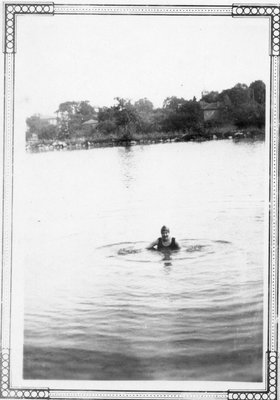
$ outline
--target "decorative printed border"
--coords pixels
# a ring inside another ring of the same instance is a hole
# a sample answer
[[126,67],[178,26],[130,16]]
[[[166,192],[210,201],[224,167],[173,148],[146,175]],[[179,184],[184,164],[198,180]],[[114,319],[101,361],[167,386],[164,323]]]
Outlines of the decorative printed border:
[[263,392],[234,392],[228,391],[228,399],[231,400],[247,400],[245,399],[252,400],[254,399],[259,400],[275,400],[277,397],[277,352],[268,352],[267,369],[267,390]]
[[248,17],[248,16],[259,17],[269,17],[271,24],[271,55],[276,56],[280,56],[279,49],[280,51],[279,44],[279,29],[280,11],[279,6],[271,6],[267,5],[261,6],[253,6],[233,5],[233,16]]
[[10,387],[10,351],[7,349],[2,349],[1,374],[1,398],[13,398],[36,399],[41,399],[50,397],[49,389],[44,389],[36,390],[38,389],[29,388],[19,389]]
[[[129,5],[57,4],[48,2],[30,3],[17,2],[4,4],[4,39],[3,43],[4,61],[4,125],[3,148],[3,174],[2,265],[1,308],[1,352],[0,397],[5,398],[34,399],[60,399],[64,398],[119,399],[129,398],[146,399],[172,399],[176,398],[183,399],[198,398],[240,400],[277,400],[278,344],[278,300],[279,234],[279,198],[278,194],[279,166],[279,103],[280,5],[256,5],[204,6]],[[270,154],[270,207],[269,228],[270,244],[269,248],[268,317],[268,335],[266,369],[265,373],[266,391],[238,391],[228,390],[228,392],[161,392],[125,391],[51,390],[47,388],[12,388],[10,380],[11,373],[10,358],[11,278],[12,264],[13,186],[14,96],[14,68],[16,49],[16,21],[18,16],[27,14],[52,16],[59,15],[160,15],[197,16],[258,17],[265,17],[269,20],[270,28],[271,85],[270,92],[270,111],[269,132]]]
[[5,4],[5,27],[4,50],[5,53],[16,53],[16,15],[37,14],[41,15],[43,14],[47,14],[53,15],[54,9],[54,5],[51,3],[43,3],[37,4],[31,3],[29,4],[18,3],[14,4]]

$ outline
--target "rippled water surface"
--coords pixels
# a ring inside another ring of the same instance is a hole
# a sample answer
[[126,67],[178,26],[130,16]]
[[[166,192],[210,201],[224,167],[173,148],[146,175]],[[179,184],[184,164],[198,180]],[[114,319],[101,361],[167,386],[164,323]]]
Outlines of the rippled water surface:
[[[23,217],[21,242],[24,246],[25,293],[24,378],[29,379],[145,380],[203,380],[262,381],[264,238],[264,212],[265,208],[264,181],[264,142],[238,143],[227,141],[201,143],[175,143],[69,152],[58,152],[39,154],[27,154],[23,174],[27,188],[21,199],[25,212]],[[145,249],[147,244],[156,239],[163,224],[170,226],[171,233],[181,244],[180,251],[165,254]]]

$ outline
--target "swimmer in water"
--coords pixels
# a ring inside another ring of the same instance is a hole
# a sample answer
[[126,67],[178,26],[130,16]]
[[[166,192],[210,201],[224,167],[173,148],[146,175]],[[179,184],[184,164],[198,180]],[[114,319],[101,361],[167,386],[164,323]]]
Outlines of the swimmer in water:
[[169,228],[165,226],[164,225],[161,229],[161,237],[156,240],[150,244],[147,248],[148,250],[156,249],[160,251],[169,250],[178,250],[181,248],[174,237],[170,238],[169,234],[170,232]]

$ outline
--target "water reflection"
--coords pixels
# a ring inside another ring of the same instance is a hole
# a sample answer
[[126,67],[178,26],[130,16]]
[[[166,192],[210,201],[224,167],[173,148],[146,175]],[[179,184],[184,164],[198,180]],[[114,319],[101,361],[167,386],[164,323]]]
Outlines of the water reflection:
[[168,267],[171,266],[172,266],[172,264],[171,259],[172,261],[171,255],[171,251],[167,252],[165,250],[163,260],[164,261],[164,265]]
[[170,251],[164,251],[163,255],[163,259],[162,259],[164,263],[164,271],[166,275],[169,275],[171,271],[172,263],[172,256],[171,258],[172,252]]
[[119,158],[122,171],[121,170],[123,178],[122,181],[127,190],[131,187],[131,186],[135,177],[135,149],[131,146],[125,146],[127,147],[122,147],[118,148],[118,152],[120,156],[120,158]]

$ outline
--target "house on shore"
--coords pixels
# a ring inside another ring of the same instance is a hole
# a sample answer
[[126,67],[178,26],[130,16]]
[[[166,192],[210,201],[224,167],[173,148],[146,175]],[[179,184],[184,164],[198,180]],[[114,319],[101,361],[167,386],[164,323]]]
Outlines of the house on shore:
[[98,124],[98,120],[96,119],[91,119],[86,121],[82,124],[84,127],[88,127],[91,128],[96,129],[96,128]]
[[208,121],[215,119],[219,117],[221,111],[220,104],[219,102],[208,103],[204,101],[201,101],[200,104],[203,111],[204,120],[205,122]]
[[97,130],[98,124],[98,120],[94,118],[92,118],[82,123],[82,130],[80,134],[80,136],[78,140],[80,142],[84,142],[86,147],[87,148],[90,143],[91,137],[93,140],[94,135],[99,131]]
[[43,121],[48,123],[48,124],[56,126],[58,122],[56,116],[46,115],[41,115],[39,114],[40,119]]

